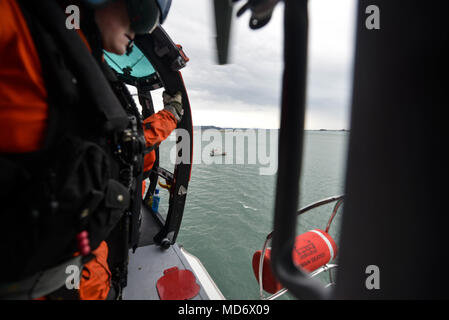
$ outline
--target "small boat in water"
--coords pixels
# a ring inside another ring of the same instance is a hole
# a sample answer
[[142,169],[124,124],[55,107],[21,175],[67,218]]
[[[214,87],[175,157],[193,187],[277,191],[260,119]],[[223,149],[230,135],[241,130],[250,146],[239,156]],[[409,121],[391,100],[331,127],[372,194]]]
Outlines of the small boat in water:
[[212,149],[210,153],[211,158],[213,156],[225,156],[226,154],[226,152],[223,152],[217,149]]

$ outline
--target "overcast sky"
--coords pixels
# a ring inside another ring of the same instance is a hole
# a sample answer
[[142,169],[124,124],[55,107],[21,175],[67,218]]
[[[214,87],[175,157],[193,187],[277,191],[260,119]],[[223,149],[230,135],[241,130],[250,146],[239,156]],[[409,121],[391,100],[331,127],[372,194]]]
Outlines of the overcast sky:
[[[265,28],[255,31],[248,28],[249,11],[239,18],[235,18],[235,8],[230,50],[230,64],[223,66],[216,65],[215,36],[212,0],[174,0],[168,17],[163,26],[175,42],[181,44],[191,60],[182,72],[191,104],[194,125],[213,125],[223,127],[279,128],[281,80],[283,70],[282,55],[282,44],[283,4],[278,5],[271,21]],[[352,64],[355,31],[354,26],[356,8],[354,0],[310,0],[309,15],[310,19],[309,54],[309,68],[307,100],[306,129],[337,129],[348,128]],[[240,8],[244,1],[237,3],[236,7]]]

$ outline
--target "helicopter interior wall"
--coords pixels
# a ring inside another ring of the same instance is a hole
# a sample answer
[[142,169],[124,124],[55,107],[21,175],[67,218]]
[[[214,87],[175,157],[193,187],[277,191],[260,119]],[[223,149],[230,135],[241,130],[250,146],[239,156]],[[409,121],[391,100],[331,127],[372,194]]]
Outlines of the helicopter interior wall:
[[[447,229],[449,218],[447,207],[448,186],[447,182],[448,172],[447,142],[443,140],[447,129],[445,111],[448,105],[447,77],[448,73],[448,41],[447,14],[449,7],[447,0],[443,2],[371,0],[359,2],[358,23],[350,136],[345,193],[346,197],[341,234],[339,269],[335,297],[339,299],[428,299],[448,297],[449,278],[445,274],[448,261],[448,245]],[[365,27],[366,7],[374,4],[380,8],[380,30],[369,30]],[[378,266],[379,288],[371,288],[366,284],[370,274],[366,269],[371,265]]]

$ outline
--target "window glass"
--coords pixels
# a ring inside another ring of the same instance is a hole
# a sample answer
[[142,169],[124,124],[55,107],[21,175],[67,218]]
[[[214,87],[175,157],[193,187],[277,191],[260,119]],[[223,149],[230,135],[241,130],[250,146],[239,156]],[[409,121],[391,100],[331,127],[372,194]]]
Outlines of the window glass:
[[104,56],[106,61],[109,65],[111,67],[120,74],[128,74],[136,78],[140,78],[149,76],[155,73],[155,69],[150,62],[144,55],[140,49],[134,44],[132,51],[129,56],[125,54],[123,55],[118,55],[105,51],[104,52]]

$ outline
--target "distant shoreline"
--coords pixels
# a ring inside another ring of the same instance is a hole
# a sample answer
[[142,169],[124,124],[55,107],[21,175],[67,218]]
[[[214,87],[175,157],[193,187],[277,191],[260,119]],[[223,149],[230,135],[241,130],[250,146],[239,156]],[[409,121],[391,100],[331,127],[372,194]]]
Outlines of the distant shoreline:
[[[207,126],[194,126],[194,129],[209,130],[209,129],[220,130],[247,130],[251,129],[256,130],[262,130],[260,129],[267,130],[279,130],[279,128],[275,129],[271,128],[272,129],[262,128],[238,128],[224,127],[220,127],[209,125],[205,125]],[[305,129],[304,131],[331,132],[350,132],[350,130],[346,129]]]

